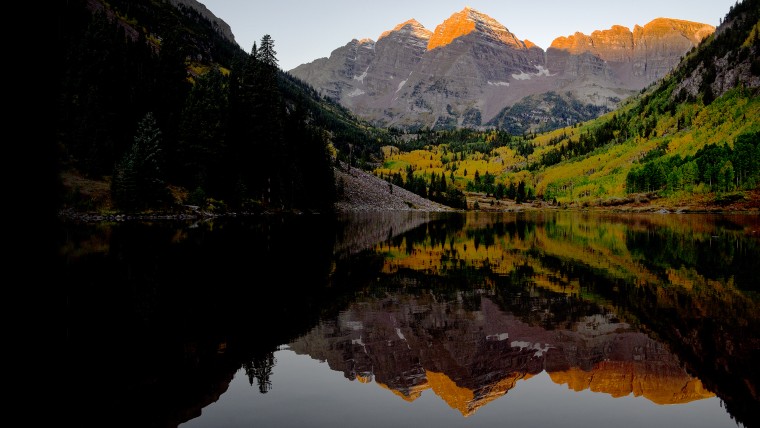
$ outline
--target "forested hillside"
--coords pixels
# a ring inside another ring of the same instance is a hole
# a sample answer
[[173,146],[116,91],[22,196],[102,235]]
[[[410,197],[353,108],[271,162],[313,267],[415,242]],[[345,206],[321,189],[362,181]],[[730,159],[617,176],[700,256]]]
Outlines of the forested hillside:
[[427,133],[405,136],[405,143],[386,150],[385,164],[374,172],[380,176],[412,189],[420,181],[427,183],[427,193],[444,177],[459,189],[485,193],[495,200],[504,199],[521,202],[537,199],[559,206],[603,206],[650,202],[657,198],[658,204],[676,207],[723,206],[742,201],[756,204],[760,178],[760,0],[745,0],[731,8],[717,32],[686,55],[679,66],[668,76],[644,90],[617,110],[594,120],[539,135],[508,136],[496,131],[484,132],[466,131]]
[[56,105],[56,141],[60,172],[77,175],[77,183],[102,183],[109,188],[107,201],[99,200],[78,184],[68,188],[62,199],[63,206],[83,210],[107,210],[125,212],[172,209],[187,203],[218,211],[258,211],[266,209],[301,209],[330,210],[335,199],[333,168],[335,156],[359,164],[378,158],[380,146],[390,141],[387,132],[367,127],[339,106],[319,97],[310,87],[278,69],[275,41],[266,34],[246,52],[223,34],[217,26],[190,7],[152,0],[71,0],[61,10],[58,46],[62,60]]

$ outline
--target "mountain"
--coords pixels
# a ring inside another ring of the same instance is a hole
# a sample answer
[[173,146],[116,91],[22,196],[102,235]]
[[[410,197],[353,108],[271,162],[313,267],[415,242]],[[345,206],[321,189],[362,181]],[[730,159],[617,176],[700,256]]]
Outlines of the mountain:
[[518,133],[542,127],[542,117],[521,117],[509,109],[531,97],[546,101],[547,108],[536,110],[539,116],[557,117],[551,98],[543,95],[552,92],[560,95],[566,104],[580,104],[583,108],[562,110],[563,124],[587,120],[618,106],[621,101],[665,75],[683,55],[716,29],[711,25],[661,18],[633,30],[620,26],[586,35],[580,33],[556,39],[546,52],[528,40],[522,40],[493,18],[468,7],[450,16],[432,32],[412,19],[382,34],[376,42],[368,39],[354,40],[332,52],[331,56],[295,67],[290,73],[315,87],[320,93],[336,100],[356,114],[376,125],[413,129],[417,128],[447,129],[461,127],[498,127]]
[[[746,0],[733,6],[717,30],[688,52],[670,72],[621,104],[620,108],[594,119],[542,133],[502,135],[497,130],[456,130],[409,133],[395,151],[387,150],[383,165],[374,169],[376,174],[388,178],[404,171],[413,171],[413,177],[437,177],[444,173],[448,181],[478,196],[480,208],[487,199],[490,210],[521,209],[520,202],[533,201],[539,206],[587,207],[594,206],[612,209],[683,211],[758,211],[760,202],[760,1]],[[597,81],[611,75],[628,76],[630,85],[657,77],[668,67],[664,44],[654,43],[665,34],[690,34],[695,26],[675,20],[656,20],[649,25],[635,29],[630,37],[623,27],[585,37],[578,35],[556,41],[547,54],[550,75],[572,74],[572,70],[594,69]],[[600,113],[560,91],[529,96],[509,108],[509,117],[499,117],[507,126],[519,126],[519,121],[543,122],[547,127],[558,127],[568,119],[567,112],[592,115]],[[561,49],[568,51],[560,65],[556,50]],[[591,67],[593,58],[606,58],[597,62],[598,67]],[[630,42],[611,43],[613,39]],[[684,48],[693,41],[683,41]],[[697,32],[694,41],[703,36]]]

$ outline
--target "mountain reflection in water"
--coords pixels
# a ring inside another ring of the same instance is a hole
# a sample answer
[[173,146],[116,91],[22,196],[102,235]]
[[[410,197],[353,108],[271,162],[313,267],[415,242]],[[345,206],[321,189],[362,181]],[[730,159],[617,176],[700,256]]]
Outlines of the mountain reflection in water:
[[[569,391],[589,391],[609,397],[638,397],[654,405],[690,405],[711,398],[720,400],[725,426],[759,427],[760,287],[757,278],[760,256],[760,221],[757,216],[679,215],[612,215],[560,212],[556,213],[464,214],[366,213],[335,219],[300,217],[178,225],[67,225],[61,240],[63,278],[69,283],[71,386],[91,390],[98,411],[73,410],[80,426],[107,423],[113,426],[215,426],[211,415],[244,398],[232,386],[240,373],[257,393],[287,410],[274,420],[256,419],[253,403],[218,417],[248,425],[286,425],[294,411],[344,414],[349,408],[306,408],[301,400],[278,393],[278,353],[284,349],[328,365],[351,382],[373,384],[415,407],[427,390],[468,419],[510,398],[525,385],[547,378]],[[122,379],[117,385],[101,374],[110,367],[121,367]],[[375,423],[397,425],[399,415],[384,412]],[[573,425],[560,411],[554,424]],[[300,420],[315,421],[316,413],[299,415]],[[545,402],[546,416],[559,404]],[[642,419],[635,422],[658,426],[658,421]],[[315,371],[293,375],[320,378]],[[452,418],[438,423],[454,426]]]
[[524,310],[547,314],[554,305],[572,305],[577,320],[561,326],[532,325],[514,314],[502,310],[494,301],[498,297],[484,293],[457,292],[450,300],[433,293],[411,294],[391,294],[383,298],[361,299],[333,320],[325,320],[308,334],[289,344],[291,350],[328,363],[331,369],[343,372],[349,380],[372,380],[392,390],[405,400],[412,401],[430,388],[449,405],[467,416],[515,387],[516,383],[546,371],[554,382],[567,385],[577,391],[588,389],[616,397],[631,395],[643,396],[657,404],[677,404],[714,396],[702,386],[701,381],[688,375],[677,359],[666,347],[626,324],[615,319],[613,314],[593,311],[593,306],[541,298],[526,300]]

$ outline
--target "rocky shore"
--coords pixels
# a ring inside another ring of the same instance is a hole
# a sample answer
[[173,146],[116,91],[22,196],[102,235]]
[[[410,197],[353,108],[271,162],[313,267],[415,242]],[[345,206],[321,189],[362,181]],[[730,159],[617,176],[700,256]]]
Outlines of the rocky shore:
[[347,166],[344,164],[335,169],[336,180],[338,191],[338,200],[335,205],[336,212],[389,211],[419,211],[438,212],[455,211],[453,208],[431,201],[398,186],[392,184],[360,169]]

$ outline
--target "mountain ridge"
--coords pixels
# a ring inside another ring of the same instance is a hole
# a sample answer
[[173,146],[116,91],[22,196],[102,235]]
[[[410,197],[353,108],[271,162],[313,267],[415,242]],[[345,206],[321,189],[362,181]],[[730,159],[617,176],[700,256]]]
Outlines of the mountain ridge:
[[[602,108],[602,112],[612,111],[623,100],[662,77],[677,64],[681,57],[716,28],[709,25],[670,18],[658,18],[642,26],[636,25],[633,30],[619,25],[587,35],[577,32],[573,35],[557,37],[547,51],[527,40],[522,40],[496,20],[474,9],[468,7],[453,14],[431,31],[412,18],[381,34],[377,42],[367,39],[361,42],[374,48],[353,56],[349,45],[359,43],[356,39],[333,51],[330,56],[291,69],[289,73],[314,86],[320,94],[334,99],[362,118],[376,126],[408,129],[499,128],[505,120],[495,120],[509,114],[508,109],[527,97],[554,91],[569,95],[570,102],[577,100],[582,104]],[[540,125],[517,120],[508,121],[515,132],[535,131]],[[569,114],[570,124],[588,120],[588,117]],[[373,53],[381,41],[385,57]]]

